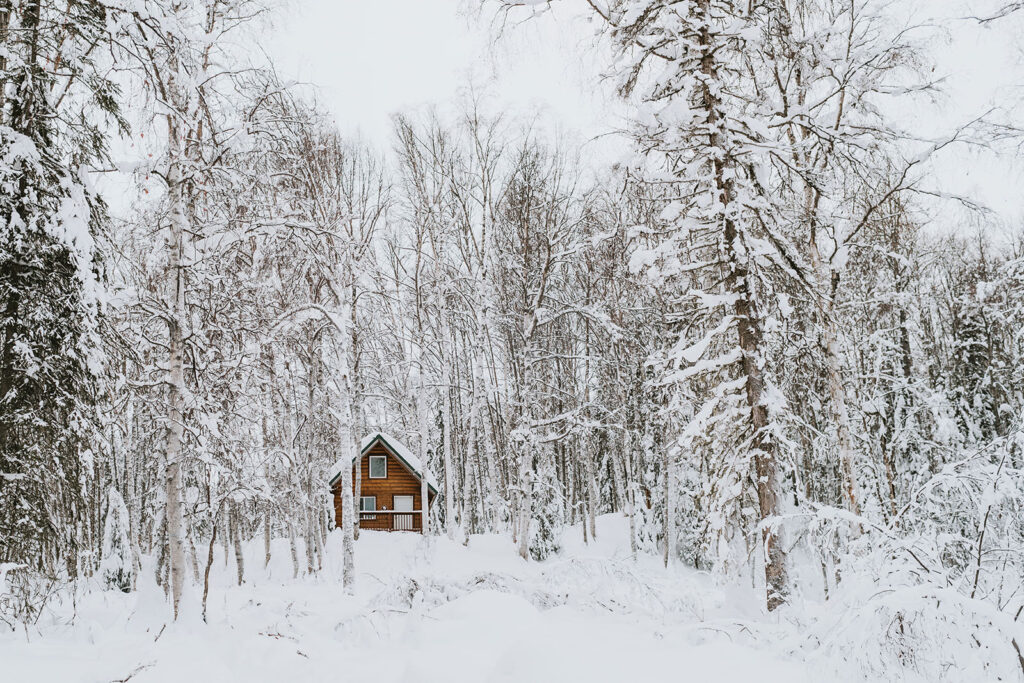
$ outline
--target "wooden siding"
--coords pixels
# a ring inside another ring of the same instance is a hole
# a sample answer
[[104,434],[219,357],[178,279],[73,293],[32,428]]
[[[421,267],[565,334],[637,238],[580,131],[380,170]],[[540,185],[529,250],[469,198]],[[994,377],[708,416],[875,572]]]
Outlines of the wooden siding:
[[[360,529],[392,530],[396,525],[395,515],[389,513],[395,509],[394,496],[413,496],[413,509],[418,512],[421,508],[421,482],[379,440],[364,453],[361,459],[361,496],[376,496],[376,505],[378,510],[385,510],[390,514],[362,515]],[[387,457],[387,477],[383,479],[371,479],[369,475],[369,459],[370,455],[383,455]],[[342,502],[340,481],[332,487],[336,526],[342,527]],[[417,512],[404,514],[412,514],[412,531],[422,531],[421,515]],[[397,526],[407,526],[408,519],[398,520]],[[353,494],[355,494],[355,467],[353,463]],[[429,501],[432,505],[436,495],[429,492]],[[355,498],[354,505],[358,512],[359,500]]]

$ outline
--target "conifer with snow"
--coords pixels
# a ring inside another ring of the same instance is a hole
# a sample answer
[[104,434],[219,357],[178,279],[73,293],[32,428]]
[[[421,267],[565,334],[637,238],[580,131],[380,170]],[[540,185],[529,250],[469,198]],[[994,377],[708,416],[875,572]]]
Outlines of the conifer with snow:
[[133,589],[135,578],[135,564],[129,537],[129,522],[128,511],[122,496],[115,488],[111,487],[108,492],[102,544],[101,559],[99,570],[101,579],[106,589],[119,590],[126,593]]
[[[49,3],[17,0],[0,12],[0,84],[0,260],[0,500],[0,561],[24,562],[49,572],[63,567],[75,574],[81,538],[74,524],[84,500],[83,483],[90,469],[97,423],[95,404],[102,364],[99,335],[104,257],[97,248],[107,224],[105,205],[89,186],[88,168],[106,158],[108,124],[119,122],[117,88],[106,78],[105,65],[98,64],[98,47],[111,44],[105,26],[107,10],[102,2],[75,0],[58,7]],[[62,60],[62,69],[53,69],[54,60]]]

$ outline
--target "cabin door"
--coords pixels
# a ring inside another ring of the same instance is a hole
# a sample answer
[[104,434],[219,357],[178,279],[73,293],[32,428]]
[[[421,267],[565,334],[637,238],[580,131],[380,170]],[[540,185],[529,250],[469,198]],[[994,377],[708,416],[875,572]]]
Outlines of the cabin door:
[[413,513],[413,496],[409,495],[396,495],[394,498],[394,527],[395,530],[402,530],[413,531],[413,514],[396,514],[399,513]]

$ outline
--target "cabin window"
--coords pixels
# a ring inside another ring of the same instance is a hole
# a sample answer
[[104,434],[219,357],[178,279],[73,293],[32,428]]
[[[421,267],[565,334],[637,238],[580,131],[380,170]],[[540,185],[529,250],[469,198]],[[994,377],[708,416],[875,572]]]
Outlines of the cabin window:
[[376,514],[364,514],[367,512],[376,512],[376,496],[360,496],[359,507],[361,513],[358,517],[363,521],[373,521],[377,519]]
[[386,456],[369,456],[369,477],[372,479],[383,478],[387,478],[387,460]]

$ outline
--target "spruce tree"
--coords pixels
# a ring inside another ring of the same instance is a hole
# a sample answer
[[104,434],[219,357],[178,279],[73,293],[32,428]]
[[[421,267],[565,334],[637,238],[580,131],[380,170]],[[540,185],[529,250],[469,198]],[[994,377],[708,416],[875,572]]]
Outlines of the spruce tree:
[[[638,258],[653,285],[667,296],[669,328],[663,351],[654,358],[663,386],[673,394],[669,403],[675,441],[686,468],[711,474],[703,485],[713,562],[726,566],[742,554],[726,549],[737,528],[756,531],[763,559],[767,609],[772,610],[784,604],[788,590],[785,550],[775,521],[780,511],[781,463],[784,459],[783,419],[787,403],[772,375],[773,332],[781,305],[774,293],[794,274],[789,252],[764,185],[765,144],[758,121],[761,97],[746,67],[746,55],[755,48],[767,16],[765,6],[724,0],[705,0],[667,4],[651,0],[635,4],[609,20],[626,59],[620,73],[620,90],[642,100],[633,133],[644,152],[637,164],[652,192],[660,194],[663,210],[647,229],[662,236],[659,246]],[[755,532],[745,536],[752,546]]]
[[561,537],[564,525],[563,505],[555,476],[553,458],[549,448],[541,448],[538,453],[539,464],[533,484],[532,505],[532,522],[534,527],[529,536],[529,547],[530,555],[534,560],[541,561],[558,552],[561,546]]
[[100,569],[102,579],[106,588],[112,590],[119,590],[126,593],[131,591],[134,581],[134,565],[129,537],[129,517],[127,508],[121,495],[115,488],[111,487],[108,493],[102,547],[102,557]]
[[40,570],[53,570],[63,558],[74,573],[77,544],[74,521],[81,512],[83,479],[89,472],[98,378],[101,366],[98,350],[98,329],[101,312],[101,267],[94,246],[106,223],[105,205],[89,190],[84,174],[89,166],[105,157],[105,115],[117,116],[114,87],[101,76],[92,57],[105,40],[106,8],[99,2],[72,0],[58,7],[31,0],[12,0],[0,14],[0,93],[0,331],[0,561],[24,562]]

